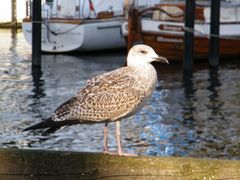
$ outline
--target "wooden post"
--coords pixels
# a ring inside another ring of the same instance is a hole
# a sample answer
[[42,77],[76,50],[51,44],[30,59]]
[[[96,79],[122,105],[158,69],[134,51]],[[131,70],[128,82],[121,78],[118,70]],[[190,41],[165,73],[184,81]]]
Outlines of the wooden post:
[[211,17],[210,34],[210,54],[209,60],[210,66],[211,66],[215,67],[219,65],[219,37],[220,13],[220,5],[221,1],[219,0],[211,0]]
[[11,17],[12,24],[12,28],[16,29],[17,27],[17,15],[16,4],[16,0],[12,0],[11,3],[12,12]]
[[195,0],[186,0],[185,18],[185,26],[187,29],[185,30],[184,39],[184,52],[183,69],[186,70],[192,70],[193,66],[194,50],[194,29],[195,11]]
[[[127,47],[129,51],[133,45],[142,41],[141,31],[141,27],[140,14],[138,10],[138,9],[131,5],[127,8],[129,8],[128,13],[129,11],[128,22],[128,30],[127,43]],[[127,64],[127,58],[124,65],[126,66]]]
[[32,9],[32,66],[41,66],[41,0],[33,0]]
[[16,0],[11,0],[11,11],[12,9],[11,16],[11,25],[12,23],[11,27],[12,25],[11,31],[12,39],[15,39],[16,38],[17,30],[17,9],[16,11],[17,7]]
[[133,7],[130,7],[129,13],[128,24],[128,33],[129,31],[128,38],[128,50],[136,43],[138,43],[142,41],[141,32],[141,27],[140,14],[137,8]]

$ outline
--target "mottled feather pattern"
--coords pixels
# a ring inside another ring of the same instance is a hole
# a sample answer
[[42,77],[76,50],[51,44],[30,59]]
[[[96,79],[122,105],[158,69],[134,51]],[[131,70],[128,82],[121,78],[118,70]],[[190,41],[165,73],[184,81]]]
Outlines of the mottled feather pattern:
[[73,120],[77,119],[83,123],[97,122],[108,121],[114,121],[118,119],[132,114],[136,111],[142,106],[145,101],[146,95],[150,93],[148,88],[152,89],[153,91],[154,87],[146,87],[146,84],[153,84],[148,81],[155,81],[157,75],[153,73],[146,82],[146,75],[144,69],[140,74],[136,72],[135,73],[136,69],[129,67],[124,67],[113,71],[105,73],[101,75],[95,77],[88,81],[84,87],[77,93],[75,97],[71,99],[62,105],[54,112],[53,119],[56,121],[70,119],[68,120]]
[[72,107],[74,107],[77,101],[77,99],[78,98],[74,97],[61,104],[54,112],[52,118],[55,121],[62,121],[68,119],[72,118],[71,117],[71,115],[70,117]]

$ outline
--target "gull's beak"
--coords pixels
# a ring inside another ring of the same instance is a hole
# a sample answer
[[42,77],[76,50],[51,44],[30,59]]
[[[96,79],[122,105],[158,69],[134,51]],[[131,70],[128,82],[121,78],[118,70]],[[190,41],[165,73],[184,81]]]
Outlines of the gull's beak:
[[168,60],[164,57],[160,56],[152,58],[155,60],[155,61],[164,63],[169,64]]

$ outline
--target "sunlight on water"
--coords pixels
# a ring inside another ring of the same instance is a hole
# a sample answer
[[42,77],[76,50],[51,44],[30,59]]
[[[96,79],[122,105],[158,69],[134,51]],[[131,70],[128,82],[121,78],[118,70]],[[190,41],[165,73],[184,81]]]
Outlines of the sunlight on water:
[[[121,123],[122,137],[125,151],[156,156],[183,156],[240,159],[240,108],[240,63],[236,61],[231,63],[222,64],[219,70],[213,69],[209,70],[204,64],[198,64],[192,76],[188,74],[182,76],[181,64],[160,65],[155,67],[159,70],[159,82],[151,100],[141,111]],[[103,141],[103,124],[87,125],[79,125],[66,128],[48,136],[41,136],[40,132],[26,133],[20,131],[30,125],[50,116],[56,107],[66,100],[74,95],[87,79],[96,75],[119,67],[124,63],[126,52],[121,52],[78,54],[70,54],[60,55],[48,54],[42,55],[42,69],[31,71],[31,48],[25,41],[21,32],[17,33],[16,38],[12,38],[11,31],[7,30],[0,30],[1,63],[0,68],[0,122],[0,147],[7,147],[82,151],[101,152]],[[110,124],[109,141],[110,150],[116,150],[114,123]]]

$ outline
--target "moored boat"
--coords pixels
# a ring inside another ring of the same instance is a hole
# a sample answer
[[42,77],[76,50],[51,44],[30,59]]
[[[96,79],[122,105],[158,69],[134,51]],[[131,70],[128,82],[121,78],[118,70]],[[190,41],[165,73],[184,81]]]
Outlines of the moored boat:
[[[196,10],[195,25],[194,30],[184,26],[184,20],[185,4],[180,2],[174,3],[157,4],[151,8],[141,9],[133,7],[130,13],[127,28],[127,23],[123,23],[122,27],[125,37],[128,37],[128,47],[131,47],[135,43],[141,42],[151,46],[160,54],[166,57],[170,60],[183,60],[184,48],[184,31],[190,31],[194,33],[194,55],[196,59],[207,58],[209,53],[209,40],[210,36],[215,36],[214,34],[210,35],[210,7],[205,5],[197,5]],[[221,7],[220,28],[220,57],[231,57],[240,56],[240,5],[225,5],[226,6]]]
[[[84,1],[76,0],[55,0],[42,3],[42,51],[49,52],[58,52],[81,51],[102,50],[107,49],[122,48],[127,46],[120,32],[121,30],[121,26],[124,21],[123,4],[121,0],[116,1],[112,0],[104,0],[100,1],[94,0],[82,0]],[[31,44],[32,40],[32,17],[31,12],[32,2],[28,0],[28,15],[23,21],[22,26],[23,32],[26,40]]]
[[[140,0],[136,3],[131,0],[46,0],[42,0],[42,22],[38,22],[42,24],[42,51],[49,52],[58,52],[81,51],[90,51],[123,48],[127,47],[126,43],[121,32],[121,26],[126,20],[125,16],[129,5],[133,3],[138,7],[146,7],[155,3],[158,0]],[[23,19],[22,27],[25,39],[31,44],[32,40],[32,0],[27,0],[27,17]]]

